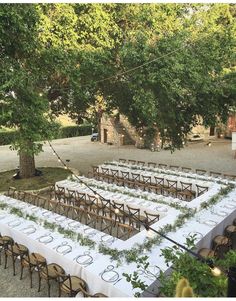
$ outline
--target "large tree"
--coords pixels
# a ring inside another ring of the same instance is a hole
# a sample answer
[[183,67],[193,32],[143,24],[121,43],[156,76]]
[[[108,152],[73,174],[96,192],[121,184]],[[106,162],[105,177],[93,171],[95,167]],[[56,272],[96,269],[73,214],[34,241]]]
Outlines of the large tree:
[[[158,128],[163,141],[166,139],[171,140],[173,148],[181,147],[187,133],[197,124],[208,126],[214,125],[219,121],[225,122],[231,107],[235,105],[236,98],[235,89],[232,84],[235,80],[235,44],[236,40],[235,17],[235,6],[227,4],[187,5],[165,4],[159,5],[153,4],[151,5],[136,5],[122,6],[123,11],[123,41],[118,53],[120,61],[117,72],[122,74],[103,83],[103,90],[107,97],[113,100],[112,104],[128,117],[131,123],[138,128]],[[143,64],[143,68],[137,68],[130,72],[125,72]]]
[[[17,4],[4,4],[0,6],[0,47],[1,51],[0,56],[0,96],[2,109],[2,113],[0,117],[0,125],[15,129],[17,133],[12,147],[18,151],[20,160],[20,177],[25,178],[35,175],[35,168],[34,155],[42,151],[42,140],[50,139],[55,133],[56,127],[50,106],[53,108],[60,99],[60,94],[52,90],[53,86],[66,87],[68,80],[69,74],[74,71],[76,59],[74,51],[72,49],[76,43],[76,38],[75,29],[70,36],[70,31],[73,31],[75,23],[73,20],[76,16],[70,6],[56,5],[52,7],[50,20],[54,20],[54,33],[52,37],[48,35],[47,27],[48,6]],[[56,20],[55,15],[61,17]]]

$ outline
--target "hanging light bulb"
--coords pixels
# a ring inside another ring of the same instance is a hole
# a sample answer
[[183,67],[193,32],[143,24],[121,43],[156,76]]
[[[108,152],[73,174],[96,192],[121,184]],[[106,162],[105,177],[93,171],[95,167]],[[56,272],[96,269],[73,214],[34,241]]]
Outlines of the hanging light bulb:
[[62,163],[61,162],[61,159],[59,158],[58,157],[58,162]]
[[53,155],[56,156],[56,154],[53,150]]
[[121,211],[117,208],[115,210],[116,215],[117,214]]
[[213,267],[212,269],[211,267],[211,272],[213,276],[217,277],[221,275],[221,270],[217,267]]
[[68,167],[66,166],[64,166],[64,169],[68,169]]

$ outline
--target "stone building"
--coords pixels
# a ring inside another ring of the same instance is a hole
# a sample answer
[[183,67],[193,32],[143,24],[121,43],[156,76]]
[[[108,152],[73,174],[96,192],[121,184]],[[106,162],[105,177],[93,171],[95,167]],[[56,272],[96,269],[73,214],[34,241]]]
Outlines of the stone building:
[[[125,145],[134,145],[139,148],[143,148],[144,146],[145,134],[141,132],[137,132],[137,131],[129,122],[126,116],[121,114],[117,113],[113,115],[109,115],[103,112],[100,123],[100,128],[101,142],[104,143],[118,145],[118,146]],[[211,127],[207,128],[203,126],[199,125],[192,129],[192,131],[189,135],[190,138],[194,134],[199,134],[204,140],[208,140],[217,137],[218,132],[216,127]],[[161,142],[157,134],[153,142],[157,145]]]

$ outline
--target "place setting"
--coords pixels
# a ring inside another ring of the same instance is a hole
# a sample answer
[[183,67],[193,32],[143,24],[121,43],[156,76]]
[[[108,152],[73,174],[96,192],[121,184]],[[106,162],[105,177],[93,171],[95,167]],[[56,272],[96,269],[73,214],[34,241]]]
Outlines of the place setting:
[[116,271],[114,266],[112,265],[108,265],[100,274],[99,272],[99,276],[102,277],[100,278],[106,282],[111,283],[114,285],[120,281],[122,279],[117,271]]
[[141,269],[137,270],[137,272],[138,274],[143,276],[143,277],[153,281],[157,279],[159,277],[160,273],[160,271],[161,271],[159,267],[155,265],[151,265],[149,266],[145,269]]
[[30,225],[26,227],[22,229],[21,228],[21,233],[23,233],[27,235],[29,235],[35,233],[37,230],[35,226],[34,225]]
[[118,239],[114,237],[107,234],[103,234],[105,235],[102,235],[100,241],[102,244],[110,246],[111,245]]
[[59,245],[58,245],[53,248],[55,251],[56,249],[56,252],[60,254],[65,255],[71,252],[72,250],[72,246],[66,241],[61,242]]
[[76,261],[79,264],[85,267],[86,267],[92,264],[94,260],[89,251],[85,251],[84,253],[77,256],[72,260]]
[[198,241],[202,239],[203,238],[203,234],[199,232],[191,231],[193,232],[186,233],[188,234],[184,234],[182,235],[186,238],[193,238],[197,240]]
[[45,234],[41,236],[36,239],[37,240],[42,243],[44,244],[48,244],[52,242],[54,239],[50,231],[49,233],[45,233]]
[[22,222],[20,219],[15,219],[7,223],[9,227],[10,226],[12,228],[18,227]]

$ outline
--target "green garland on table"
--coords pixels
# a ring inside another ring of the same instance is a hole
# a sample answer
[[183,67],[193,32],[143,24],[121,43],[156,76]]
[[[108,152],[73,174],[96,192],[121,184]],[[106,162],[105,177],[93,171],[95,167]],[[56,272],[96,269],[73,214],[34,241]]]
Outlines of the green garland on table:
[[[139,198],[141,194],[142,196],[142,199],[158,204],[163,204],[181,211],[183,211],[187,208],[175,202],[169,203],[166,201],[162,199],[162,200],[151,199],[151,201],[146,195],[142,195],[142,192],[141,190],[140,193],[136,193],[132,192],[122,191],[122,189],[114,188],[113,187],[117,185],[106,184],[108,185],[105,187],[102,185],[97,184],[93,183],[89,183],[89,186],[97,188],[103,190],[116,193],[121,193],[128,196],[132,197],[136,197]],[[71,181],[75,181],[77,180],[72,177],[70,179]]]
[[229,194],[235,187],[235,185],[231,184],[227,185],[229,186],[220,189],[219,193],[211,198],[206,202],[203,202],[200,207],[200,209],[206,209],[214,205],[220,200],[222,196],[225,196]]
[[208,179],[206,176],[205,179],[204,179],[200,177],[196,176],[196,174],[192,175],[187,175],[189,176],[184,175],[180,175],[179,173],[172,171],[167,171],[159,168],[155,168],[146,166],[137,166],[121,163],[117,161],[118,162],[106,162],[102,163],[105,165],[109,165],[123,167],[128,168],[132,170],[144,170],[152,172],[160,172],[167,175],[173,175],[192,179],[196,179],[204,181],[215,182],[218,184],[225,184],[222,180],[218,179],[216,181],[212,179]]
[[[92,248],[94,247],[96,243],[88,237],[81,234],[68,229],[64,228],[60,225],[43,220],[43,219],[31,214],[25,213],[20,209],[15,207],[11,207],[9,213],[25,219],[33,221],[40,224],[45,228],[54,231],[56,231],[61,234],[66,238],[69,238],[73,240],[78,242],[80,245],[85,246],[89,246],[87,247]],[[1,202],[0,207],[0,209],[5,210],[9,208],[10,207],[7,203]]]

